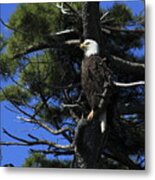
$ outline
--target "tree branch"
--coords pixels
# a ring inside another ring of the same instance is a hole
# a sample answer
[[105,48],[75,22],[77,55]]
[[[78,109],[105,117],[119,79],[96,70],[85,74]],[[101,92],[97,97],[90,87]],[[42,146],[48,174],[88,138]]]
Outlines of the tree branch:
[[36,141],[30,141],[20,138],[17,137],[11,134],[4,129],[5,130],[3,130],[6,135],[20,142],[0,142],[0,145],[8,145],[6,146],[14,145],[27,146],[42,145],[48,145],[50,147],[56,148],[64,150],[69,150],[73,148],[73,144],[66,145],[62,145],[52,142],[50,142],[45,140],[41,140],[38,138],[31,135],[28,136],[35,140]]
[[119,110],[119,114],[122,115],[129,114],[127,115],[132,114],[144,114],[145,110],[145,106],[144,103],[140,103],[136,102],[135,103],[131,103],[127,104],[129,103],[123,104],[121,104]]
[[81,16],[78,11],[75,10],[69,3],[65,2],[64,3],[64,4],[67,8],[68,6],[68,10],[69,8],[71,12],[77,17],[81,19]]
[[60,151],[56,150],[38,150],[30,149],[31,152],[36,153],[50,154],[53,154],[54,156],[67,155],[73,155],[74,153],[75,152],[71,150],[67,151],[69,150],[65,151],[62,151],[58,150]]
[[0,20],[1,24],[5,26],[7,28],[16,32],[18,32],[25,35],[29,35],[28,34],[27,32],[24,32],[18,29],[11,26],[7,24],[0,18]]
[[131,168],[131,165],[133,169],[144,169],[139,166],[135,164],[130,160],[126,161],[128,160],[124,160],[124,159],[117,156],[113,156],[112,154],[105,152],[103,152],[103,155],[109,158],[121,163],[126,166],[128,166],[129,163]]
[[103,32],[105,28],[107,30],[111,33],[112,32],[114,32],[123,33],[121,32],[125,33],[139,33],[144,34],[145,32],[145,30],[143,29],[121,29],[115,28],[108,26],[104,26],[103,30],[102,28]]
[[130,87],[142,85],[145,85],[145,82],[143,81],[133,82],[129,83],[125,83],[113,81],[113,84],[118,87]]
[[36,44],[31,45],[24,50],[24,51],[14,55],[13,58],[19,58],[24,55],[37,51],[51,48],[65,48],[72,45],[77,45],[81,42],[80,41],[75,39],[76,40],[72,39],[74,40],[68,40],[63,42],[56,40],[53,39],[53,42],[51,39],[50,43],[41,42]]
[[119,72],[124,74],[133,75],[134,75],[136,80],[144,80],[145,72],[145,65],[141,63],[133,62],[123,59],[119,57],[117,57],[113,55],[112,55],[109,60],[110,60],[110,65],[113,70],[114,68],[114,71]]
[[66,104],[62,103],[61,106],[65,108],[65,107],[69,108],[73,108],[81,106],[78,104]]
[[67,15],[71,15],[71,14],[69,10],[64,8],[64,2],[59,2],[55,4],[57,5],[56,6],[59,10],[60,8],[61,13]]
[[72,129],[68,127],[62,128],[58,130],[55,130],[49,127],[49,125],[48,125],[43,122],[38,120],[30,119],[22,117],[18,117],[18,119],[25,121],[23,122],[33,123],[31,124],[36,124],[43,128],[49,132],[54,135],[58,135],[63,133],[64,132],[69,131],[73,133],[73,130]]
[[102,20],[111,12],[108,11],[106,12],[100,17],[100,21],[102,22]]

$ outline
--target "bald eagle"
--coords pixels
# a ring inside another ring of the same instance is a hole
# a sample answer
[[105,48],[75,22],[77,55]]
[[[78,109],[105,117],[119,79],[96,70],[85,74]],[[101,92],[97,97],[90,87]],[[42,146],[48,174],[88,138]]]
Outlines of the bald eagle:
[[107,116],[107,105],[108,105],[112,90],[112,74],[109,68],[107,67],[105,59],[102,59],[99,55],[99,46],[97,42],[91,39],[86,39],[81,45],[80,43],[80,47],[84,52],[85,57],[82,62],[81,77],[81,81],[83,90],[87,98],[91,110],[87,117],[87,121],[92,121],[96,114],[98,114],[98,116],[101,126],[101,130],[102,134],[104,132],[106,128]]

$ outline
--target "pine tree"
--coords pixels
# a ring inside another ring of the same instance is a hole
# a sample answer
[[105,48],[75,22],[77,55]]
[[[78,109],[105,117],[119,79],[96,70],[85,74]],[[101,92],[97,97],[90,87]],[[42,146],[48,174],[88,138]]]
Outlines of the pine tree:
[[[46,149],[29,149],[35,155],[26,160],[25,166],[58,167],[68,167],[65,163],[61,165],[52,159],[53,163],[46,160],[46,155],[50,154],[56,157],[62,156],[73,157],[72,164],[70,167],[81,168],[144,169],[144,143],[145,137],[144,126],[144,53],[140,56],[135,53],[135,50],[144,48],[144,11],[135,16],[130,9],[124,4],[120,3],[116,3],[108,10],[100,7],[98,2],[82,2],[80,3],[57,3],[27,4],[20,4],[15,13],[10,17],[9,24],[5,24],[1,18],[1,24],[12,30],[10,37],[6,40],[1,34],[0,39],[1,58],[0,63],[0,74],[3,79],[13,81],[7,87],[1,88],[0,101],[8,100],[19,113],[24,115],[18,118],[22,121],[37,125],[52,134],[55,138],[50,141],[37,137],[32,134],[28,134],[29,139],[23,139],[12,134],[7,130],[2,130],[6,135],[15,139],[17,142],[1,142],[1,145],[16,145],[23,146],[46,145]],[[94,39],[99,43],[101,51],[101,55],[107,62],[107,64],[113,73],[113,78],[115,82],[121,82],[116,84],[114,96],[109,114],[113,114],[109,128],[104,138],[95,131],[96,127],[95,123],[87,125],[84,120],[90,110],[90,108],[81,87],[81,62],[83,58],[83,53],[79,48],[79,43],[85,38],[90,38]],[[59,140],[60,144],[56,143],[56,139],[61,139],[63,136],[64,140],[61,145],[61,140]],[[87,154],[79,153],[83,150],[89,150]],[[90,132],[94,129],[94,133]],[[94,157],[97,157],[95,162]],[[92,159],[93,165],[91,163]]]

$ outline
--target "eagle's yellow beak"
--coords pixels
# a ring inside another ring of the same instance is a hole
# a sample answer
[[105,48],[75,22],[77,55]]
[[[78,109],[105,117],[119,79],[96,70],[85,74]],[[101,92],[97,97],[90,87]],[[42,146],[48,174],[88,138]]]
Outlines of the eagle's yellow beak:
[[80,45],[80,49],[85,49],[87,46],[83,43],[81,44]]

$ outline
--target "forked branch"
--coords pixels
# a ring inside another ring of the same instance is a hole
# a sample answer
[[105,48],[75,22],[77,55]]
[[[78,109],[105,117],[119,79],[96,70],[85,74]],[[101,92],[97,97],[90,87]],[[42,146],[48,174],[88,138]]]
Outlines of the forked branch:
[[17,136],[13,135],[4,129],[3,128],[4,134],[5,134],[10,137],[18,141],[16,142],[0,142],[0,145],[5,145],[10,146],[14,145],[23,146],[27,146],[42,145],[48,145],[46,146],[56,148],[64,150],[69,150],[73,148],[73,144],[66,145],[62,145],[52,142],[50,142],[46,140],[42,140],[37,137],[34,136],[29,134],[28,136],[32,139],[33,139],[33,141],[22,139],[24,138],[15,137]]

